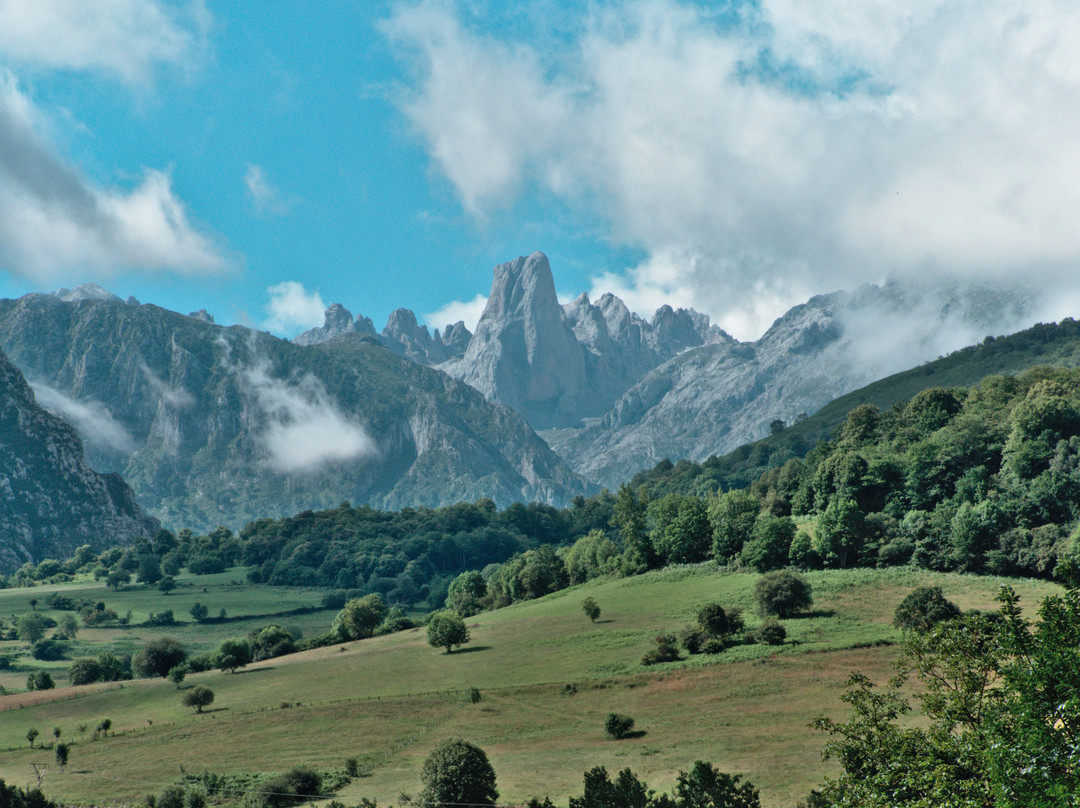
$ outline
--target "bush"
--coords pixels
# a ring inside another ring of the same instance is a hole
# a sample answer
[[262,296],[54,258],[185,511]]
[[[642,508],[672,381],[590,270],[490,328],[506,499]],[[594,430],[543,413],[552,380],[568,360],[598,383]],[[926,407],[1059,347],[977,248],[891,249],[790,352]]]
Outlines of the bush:
[[719,604],[715,603],[705,604],[698,614],[698,623],[708,636],[723,638],[739,632],[744,626],[741,609],[737,607],[731,607],[726,610]]
[[674,634],[668,633],[658,635],[654,638],[657,646],[656,648],[646,653],[641,660],[641,664],[645,665],[649,665],[667,662],[676,661],[680,659],[677,640]]
[[417,804],[425,808],[455,803],[477,806],[493,806],[498,796],[495,773],[484,751],[478,747],[460,738],[449,738],[436,745],[424,763],[421,772],[421,777],[424,787],[417,798]]
[[48,671],[34,671],[28,676],[26,685],[28,690],[33,691],[40,691],[52,689],[55,687],[54,681]]
[[684,628],[680,633],[679,638],[682,645],[688,653],[692,655],[700,653],[703,645],[710,639],[704,630],[697,626],[690,625]]
[[427,635],[428,643],[433,647],[444,647],[447,653],[451,652],[453,646],[459,646],[470,641],[469,631],[462,618],[454,612],[449,610],[443,610],[432,615],[428,624]]
[[64,658],[64,654],[66,650],[66,645],[62,642],[53,638],[48,638],[39,641],[33,644],[31,651],[32,656],[36,659],[44,661],[56,661]]
[[894,626],[902,630],[927,631],[939,622],[960,617],[961,611],[956,605],[944,597],[940,587],[920,587],[911,592],[899,605],[894,614]]
[[83,685],[101,681],[103,677],[101,667],[97,660],[89,657],[83,657],[75,660],[70,667],[68,673],[70,685]]
[[812,587],[802,576],[791,570],[779,570],[763,574],[755,584],[754,591],[759,613],[764,617],[773,616],[781,618],[788,618],[798,612],[808,608],[813,604]]
[[605,720],[604,727],[606,733],[614,739],[624,739],[633,729],[635,721],[632,717],[623,714],[613,713],[609,713]]
[[184,693],[182,697],[182,705],[190,707],[194,707],[197,713],[201,713],[205,707],[214,702],[214,695],[213,691],[206,687],[197,685]]
[[582,611],[594,624],[601,614],[601,609],[594,598],[590,597],[586,597],[581,604]]
[[779,645],[783,644],[786,638],[786,629],[777,621],[773,619],[766,619],[759,627],[756,632],[756,637],[757,641],[771,645]]
[[720,638],[710,638],[703,643],[701,647],[701,653],[711,655],[719,654],[725,651],[727,647],[727,644],[725,640]]
[[138,676],[149,677],[155,676],[166,678],[170,670],[185,661],[186,653],[179,642],[172,638],[164,637],[149,641],[143,648],[136,652],[132,659],[132,669]]

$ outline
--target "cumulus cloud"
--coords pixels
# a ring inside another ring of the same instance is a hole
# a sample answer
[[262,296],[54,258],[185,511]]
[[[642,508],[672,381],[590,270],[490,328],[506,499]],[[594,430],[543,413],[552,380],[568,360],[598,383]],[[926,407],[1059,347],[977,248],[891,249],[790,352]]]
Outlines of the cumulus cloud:
[[267,288],[270,299],[265,308],[271,316],[264,322],[264,329],[278,333],[291,333],[323,325],[326,307],[318,291],[308,293],[301,283],[294,281],[286,281]]
[[182,11],[155,0],[96,0],[92,4],[81,0],[0,0],[0,54],[9,61],[33,67],[100,72],[128,84],[145,84],[159,65],[187,65],[195,59],[205,46],[205,38],[210,18],[201,0],[188,3]]
[[287,214],[291,208],[293,202],[282,195],[278,188],[271,182],[265,171],[261,166],[249,164],[243,179],[244,185],[256,213],[261,216],[282,216]]
[[311,473],[328,464],[361,459],[377,454],[377,448],[364,427],[341,412],[315,377],[309,374],[294,384],[271,376],[269,362],[261,361],[241,372],[246,387],[266,415],[267,423],[261,436],[273,468],[283,473]]
[[462,321],[470,332],[475,332],[476,327],[487,303],[487,296],[478,293],[471,301],[452,301],[448,303],[431,313],[423,315],[424,323],[433,328],[441,328]]
[[81,401],[71,398],[60,391],[41,383],[32,383],[31,386],[40,405],[46,409],[58,414],[75,428],[84,442],[97,448],[118,453],[127,457],[134,454],[138,448],[136,441],[127,429],[115,419],[108,408],[102,403],[95,401]]
[[168,174],[147,169],[140,184],[130,190],[97,187],[60,158],[42,132],[48,127],[40,111],[20,89],[13,75],[0,70],[0,258],[8,270],[41,281],[51,281],[76,272],[94,271],[106,275],[133,268],[145,271],[166,271],[184,274],[215,273],[227,268],[227,261],[219,245],[190,221],[183,203],[174,195]]
[[386,29],[416,73],[401,108],[467,210],[480,219],[529,192],[551,193],[607,221],[612,242],[644,250],[648,258],[621,278],[620,291],[645,306],[662,300],[703,309],[739,336],[750,337],[800,296],[893,277],[920,282],[929,277],[1055,290],[1075,288],[1080,251],[1080,139],[1080,63],[1074,44],[1080,36],[1080,6],[1065,0],[1020,4],[1007,0],[879,0],[856,4],[835,0],[810,6],[797,0],[736,4],[721,12],[675,0],[645,0],[616,7],[594,6],[569,47],[545,50],[499,40],[470,26],[452,3],[424,2],[398,8]]

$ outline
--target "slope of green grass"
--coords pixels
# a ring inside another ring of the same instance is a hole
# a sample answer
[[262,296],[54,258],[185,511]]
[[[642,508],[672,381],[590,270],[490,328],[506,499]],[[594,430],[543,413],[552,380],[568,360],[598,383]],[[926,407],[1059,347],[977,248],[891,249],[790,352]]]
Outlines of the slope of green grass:
[[[838,698],[847,675],[856,668],[886,678],[899,634],[890,626],[894,607],[915,586],[933,582],[964,608],[991,608],[1002,580],[927,573],[909,569],[832,571],[809,574],[817,598],[812,614],[785,622],[790,642],[781,648],[753,645],[649,668],[638,662],[658,632],[680,629],[709,600],[746,607],[749,624],[758,622],[750,610],[755,575],[723,573],[703,565],[663,570],[630,579],[600,581],[469,619],[473,641],[450,656],[428,646],[422,629],[315,650],[253,665],[235,674],[211,672],[191,676],[183,685],[204,684],[217,694],[211,710],[200,716],[181,706],[177,687],[163,679],[0,696],[0,774],[0,778],[24,783],[31,762],[52,758],[48,750],[30,750],[24,734],[33,725],[49,738],[55,725],[74,743],[67,772],[47,777],[47,793],[66,800],[129,803],[175,780],[181,771],[274,771],[305,762],[328,768],[356,756],[368,772],[341,793],[346,803],[372,796],[382,805],[399,803],[399,794],[418,792],[420,765],[434,743],[450,734],[464,735],[489,751],[505,802],[549,793],[558,805],[580,790],[582,772],[595,765],[635,769],[657,788],[670,789],[678,770],[704,758],[759,785],[765,806],[791,805],[826,773],[819,754],[824,740],[806,726],[818,712],[843,713]],[[614,742],[602,733],[603,717],[614,710],[634,716],[642,736]],[[1029,606],[1056,587],[1046,582],[1012,581]],[[604,611],[595,625],[580,612],[580,601],[594,596]],[[111,718],[116,736],[92,739],[92,728],[103,718]],[[462,693],[473,686],[484,694],[480,704],[467,704]]]

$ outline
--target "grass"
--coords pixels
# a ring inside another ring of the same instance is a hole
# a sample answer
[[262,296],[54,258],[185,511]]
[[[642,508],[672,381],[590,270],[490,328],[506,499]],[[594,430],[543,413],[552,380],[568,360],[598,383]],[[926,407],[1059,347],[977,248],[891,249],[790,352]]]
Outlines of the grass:
[[[132,802],[190,772],[276,771],[303,762],[330,769],[355,756],[368,774],[348,785],[339,798],[350,804],[369,796],[385,806],[419,790],[419,770],[432,745],[448,735],[462,735],[486,749],[496,770],[503,802],[547,795],[563,806],[569,794],[580,793],[583,771],[595,765],[635,770],[655,788],[669,790],[679,770],[702,758],[756,783],[765,806],[791,806],[829,771],[819,754],[825,740],[807,726],[818,713],[842,714],[841,687],[852,670],[863,670],[880,681],[888,676],[899,636],[890,624],[896,604],[917,585],[934,584],[964,608],[992,608],[1002,579],[930,573],[908,569],[831,571],[809,574],[816,598],[812,614],[784,622],[790,641],[783,646],[736,646],[719,655],[643,668],[639,661],[657,633],[680,629],[708,601],[744,606],[749,625],[759,620],[751,611],[754,574],[726,574],[704,565],[658,571],[634,578],[596,582],[469,619],[473,642],[449,656],[428,646],[420,629],[265,661],[233,674],[210,672],[189,677],[183,685],[204,684],[217,694],[212,709],[202,716],[182,707],[176,686],[162,679],[0,696],[0,779],[24,783],[31,763],[52,758],[50,750],[29,750],[24,732],[33,725],[50,739],[53,725],[73,744],[67,773],[47,776],[46,793],[66,801]],[[602,730],[604,715],[615,710],[633,716],[643,736],[612,742]],[[1057,588],[1046,582],[1010,581],[1029,607]],[[75,732],[81,722],[93,727],[108,716],[117,734],[96,740]],[[274,599],[252,587],[235,592],[237,612],[244,597],[253,609]],[[580,601],[592,595],[603,609],[595,625],[580,612]],[[317,597],[316,593],[293,590],[278,595],[286,604]],[[482,701],[469,705],[463,695],[470,686],[480,688]],[[180,597],[142,594],[149,604]],[[194,642],[205,627],[189,627]],[[0,597],[28,597],[23,589]]]

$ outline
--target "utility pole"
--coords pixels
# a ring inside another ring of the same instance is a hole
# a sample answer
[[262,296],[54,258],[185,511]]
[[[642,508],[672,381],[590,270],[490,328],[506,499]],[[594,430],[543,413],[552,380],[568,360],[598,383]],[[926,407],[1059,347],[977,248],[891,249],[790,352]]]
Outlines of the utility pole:
[[48,767],[48,763],[44,764],[31,763],[30,765],[33,769],[36,776],[38,789],[41,790],[43,777]]

